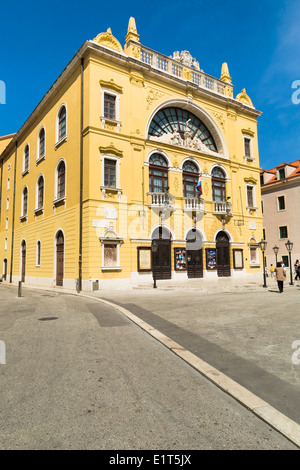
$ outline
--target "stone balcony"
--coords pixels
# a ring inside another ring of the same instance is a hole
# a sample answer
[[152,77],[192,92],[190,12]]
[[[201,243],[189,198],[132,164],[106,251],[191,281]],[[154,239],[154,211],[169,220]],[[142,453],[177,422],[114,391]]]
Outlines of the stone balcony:
[[203,212],[205,211],[204,207],[204,203],[205,203],[204,199],[196,197],[185,197],[183,198],[184,204],[184,211],[188,211]]
[[232,204],[230,202],[226,201],[213,201],[213,207],[214,205],[213,213],[219,215],[217,214],[224,215],[232,215],[231,212],[231,208]]

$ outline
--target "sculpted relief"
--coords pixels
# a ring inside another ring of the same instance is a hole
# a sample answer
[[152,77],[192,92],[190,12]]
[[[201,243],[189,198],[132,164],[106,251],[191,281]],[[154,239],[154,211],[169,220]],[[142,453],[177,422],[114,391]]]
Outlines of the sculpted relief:
[[168,144],[181,146],[187,148],[198,151],[205,154],[214,155],[218,155],[218,153],[209,149],[195,133],[194,137],[189,125],[190,119],[186,121],[183,138],[177,129],[172,132],[165,133],[160,136],[149,136],[150,140],[154,140],[159,142]]

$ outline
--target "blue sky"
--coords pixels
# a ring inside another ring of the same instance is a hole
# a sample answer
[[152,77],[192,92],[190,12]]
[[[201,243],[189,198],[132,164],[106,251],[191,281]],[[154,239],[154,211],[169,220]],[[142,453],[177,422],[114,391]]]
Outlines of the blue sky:
[[188,50],[198,61],[205,72],[219,78],[223,61],[228,63],[234,87],[234,97],[245,87],[256,108],[263,112],[258,125],[260,167],[267,169],[273,167],[284,161],[289,162],[300,158],[300,105],[292,103],[293,82],[300,79],[300,3],[295,0],[255,0],[251,2],[230,1],[184,0],[142,2],[138,1],[91,2],[61,1],[41,2],[30,0],[26,2],[14,1],[2,3],[0,9],[1,27],[0,50],[0,80],[6,84],[6,104],[0,104],[0,135],[12,133],[19,129],[85,40],[94,38],[110,26],[114,35],[124,46],[129,17],[135,17],[141,44],[170,56],[174,51]]

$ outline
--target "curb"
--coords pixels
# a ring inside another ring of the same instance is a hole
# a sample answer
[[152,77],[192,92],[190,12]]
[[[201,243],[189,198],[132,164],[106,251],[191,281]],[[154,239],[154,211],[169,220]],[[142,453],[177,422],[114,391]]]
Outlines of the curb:
[[283,435],[298,447],[300,448],[300,425],[295,422],[274,408],[251,392],[208,364],[180,345],[136,316],[126,309],[109,301],[92,296],[81,294],[81,296],[102,302],[118,310],[133,322],[165,346],[213,383],[244,406],[254,414]]

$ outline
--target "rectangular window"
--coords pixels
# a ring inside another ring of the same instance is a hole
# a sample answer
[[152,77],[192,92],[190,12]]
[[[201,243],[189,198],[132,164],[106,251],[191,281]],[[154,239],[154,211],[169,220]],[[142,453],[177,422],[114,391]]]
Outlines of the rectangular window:
[[284,179],[285,177],[285,169],[283,168],[281,169],[279,169],[278,174],[279,180]]
[[244,153],[245,157],[247,157],[251,158],[252,154],[251,156],[251,139],[245,137],[244,140]]
[[104,186],[108,187],[112,187],[115,188],[116,186],[116,160],[113,160],[105,158],[104,161]]
[[8,230],[8,216],[6,219],[5,226],[5,230]]
[[285,210],[285,198],[284,196],[280,196],[279,198],[278,196],[278,209],[279,211],[284,210]]
[[266,232],[264,228],[263,231],[263,240],[266,240]]
[[255,247],[250,247],[250,264],[257,264],[257,248]]
[[287,226],[280,226],[279,229],[279,238],[281,239],[288,238],[288,233]]
[[264,183],[264,175],[263,172],[260,176],[260,182],[262,186]]
[[105,93],[104,96],[104,116],[105,118],[115,120],[116,118],[116,96]]
[[7,181],[7,190],[11,189],[10,188],[10,178],[8,178]]
[[7,248],[7,238],[5,238],[4,245],[4,249],[6,252]]
[[247,186],[247,203],[248,207],[254,207],[254,203],[253,190],[253,186]]
[[285,266],[285,267],[289,267],[289,259],[288,255],[284,255],[283,257],[282,255],[282,260]]
[[117,267],[117,245],[115,244],[106,244],[105,242],[104,247],[104,267],[111,267],[109,268]]

